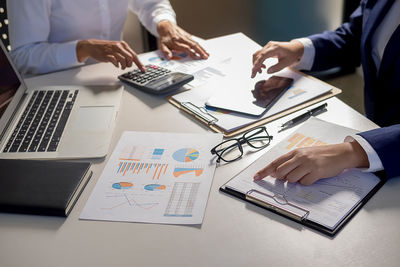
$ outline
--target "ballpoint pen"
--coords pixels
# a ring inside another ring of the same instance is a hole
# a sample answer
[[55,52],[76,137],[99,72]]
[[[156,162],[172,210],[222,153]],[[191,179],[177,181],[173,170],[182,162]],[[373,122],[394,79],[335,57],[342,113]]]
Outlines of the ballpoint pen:
[[327,103],[325,103],[317,107],[307,111],[307,112],[300,115],[286,122],[281,125],[281,129],[288,128],[300,122],[304,121],[310,117],[320,113],[326,111]]

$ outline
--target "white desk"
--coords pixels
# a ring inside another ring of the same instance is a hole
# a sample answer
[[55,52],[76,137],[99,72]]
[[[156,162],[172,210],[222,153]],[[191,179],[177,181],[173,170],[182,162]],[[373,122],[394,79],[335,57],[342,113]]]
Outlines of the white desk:
[[[388,181],[353,219],[332,239],[275,214],[243,202],[219,192],[218,188],[234,175],[267,150],[258,153],[250,153],[237,162],[217,168],[210,194],[203,224],[197,227],[133,223],[82,221],[78,219],[80,213],[104,167],[107,159],[95,160],[92,169],[94,174],[68,218],[62,218],[6,214],[0,214],[0,267],[24,266],[226,266],[398,266],[400,261],[400,232],[397,225],[400,220],[400,179]],[[210,130],[185,115],[162,98],[155,97],[126,87],[123,97],[122,104],[110,151],[112,151],[122,132],[126,130],[141,131],[189,132],[198,133]],[[100,84],[117,82],[116,77],[120,72],[109,64],[99,64],[33,78],[27,80],[28,86],[60,84]],[[373,128],[374,124],[336,98],[331,98],[328,102],[328,112],[317,116],[322,119],[362,130]],[[285,131],[277,135],[277,126],[289,117],[267,124],[267,130],[274,136],[273,145],[292,131]]]

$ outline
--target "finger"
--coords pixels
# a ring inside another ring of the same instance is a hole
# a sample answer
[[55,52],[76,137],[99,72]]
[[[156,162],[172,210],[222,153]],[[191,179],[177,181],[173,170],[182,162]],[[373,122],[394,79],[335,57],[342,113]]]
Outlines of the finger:
[[[123,57],[124,57],[124,63],[121,65],[127,67],[131,67],[135,57],[137,57],[135,52],[130,48],[128,44],[124,42],[120,42],[119,44],[114,47],[114,51],[115,51]],[[121,68],[124,69],[124,68],[125,67]]]
[[285,177],[288,182],[293,183],[294,183],[302,179],[307,175],[311,173],[312,170],[310,170],[303,164],[301,164],[299,165],[288,173],[287,173]]
[[[261,73],[262,69],[262,66],[266,66],[262,63],[261,64],[259,63],[255,64],[253,64],[252,71],[251,79],[252,78],[254,78],[255,77],[257,73]],[[254,61],[259,62],[261,61],[257,59],[260,57],[261,56],[257,56],[257,57],[258,58]]]
[[114,52],[113,56],[115,57],[117,61],[120,65],[121,69],[123,69],[123,71],[126,67],[126,58],[122,55],[120,53]]
[[289,60],[282,59],[284,60],[279,60],[278,63],[270,67],[267,71],[267,73],[271,74],[279,71],[290,65],[288,61]]
[[277,168],[282,164],[291,158],[292,158],[291,152],[288,153],[276,159],[269,164],[264,168],[257,172],[254,177],[254,180],[260,180],[269,175],[271,175],[271,176],[276,173]]
[[255,61],[258,56],[261,52],[263,50],[260,50],[256,51],[253,55],[252,59],[253,65]]
[[262,73],[262,69],[265,69],[266,68],[265,64],[260,64],[262,65],[258,67],[260,68],[257,68],[253,67],[252,70],[251,78],[254,78],[255,77],[257,73]]
[[116,60],[115,56],[112,55],[108,55],[105,57],[106,61],[107,62],[111,62],[114,66],[118,68],[119,67],[117,59]]
[[276,169],[275,174],[275,178],[280,179],[288,179],[288,175],[295,169],[300,166],[302,162],[301,159],[299,159],[293,156],[287,160],[281,163]]
[[145,67],[139,59],[137,55],[133,50],[126,42],[122,42],[123,45],[126,50],[130,53],[131,57],[131,59],[139,69],[143,72],[147,71]]
[[253,179],[257,181],[257,180],[261,180],[267,176],[271,174],[275,171],[276,167],[272,162],[265,167],[257,172],[254,176]]
[[130,47],[126,42],[122,41],[121,44],[123,48],[124,53],[126,53],[130,56],[127,57],[127,67],[131,67],[133,63],[133,58],[134,58],[136,54]]
[[312,173],[310,173],[306,175],[299,180],[299,183],[303,185],[310,185],[314,183],[320,179],[322,178],[318,177]]
[[263,65],[265,69],[265,66],[264,61],[268,58],[277,56],[276,55],[275,48],[274,50],[270,49],[265,49],[267,50],[262,50],[257,56],[253,57],[253,61],[252,78],[254,78],[257,72],[260,73],[261,73],[261,69]]
[[173,46],[173,50],[175,50],[187,53],[190,57],[195,59],[199,57],[193,52],[189,46],[182,43],[175,43],[174,48]]
[[188,37],[183,40],[186,40],[187,38],[187,43],[190,47],[193,50],[203,59],[207,59],[209,57],[209,53],[197,42],[193,40],[189,37]]
[[277,50],[276,48],[272,48],[268,47],[267,49],[263,49],[255,59],[253,63],[254,66],[259,66],[268,58],[273,57],[277,57],[278,55]]
[[172,58],[172,52],[164,43],[160,43],[159,48],[160,50],[168,61],[169,60]]

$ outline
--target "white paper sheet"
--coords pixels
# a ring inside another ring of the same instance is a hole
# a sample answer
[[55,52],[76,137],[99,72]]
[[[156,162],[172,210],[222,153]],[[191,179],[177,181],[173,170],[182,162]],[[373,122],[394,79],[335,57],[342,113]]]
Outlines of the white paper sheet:
[[202,224],[207,201],[215,169],[215,165],[210,149],[223,140],[221,134],[192,134],[141,132],[124,132],[103,171],[81,214],[80,219],[135,222],[178,224]]
[[[311,118],[295,132],[272,148],[255,162],[231,180],[224,186],[245,194],[252,188],[264,193],[270,194],[284,195],[289,202],[299,206],[309,211],[308,219],[331,229],[335,228],[358,203],[379,183],[380,179],[372,173],[363,172],[356,169],[347,170],[335,177],[321,180],[309,186],[304,186],[298,183],[292,184],[275,179],[271,177],[267,177],[260,181],[253,181],[254,174],[276,158],[298,147],[316,146],[342,142],[347,135],[355,133],[357,131],[327,122],[315,118]],[[278,203],[275,203],[278,207],[284,207]]]

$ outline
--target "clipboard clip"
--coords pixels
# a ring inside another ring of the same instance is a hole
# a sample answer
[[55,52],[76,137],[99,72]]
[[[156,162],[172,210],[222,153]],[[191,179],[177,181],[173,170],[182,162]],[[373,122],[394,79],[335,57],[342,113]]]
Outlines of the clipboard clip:
[[284,195],[280,194],[269,194],[252,189],[245,194],[246,200],[262,206],[293,219],[300,222],[305,221],[310,213],[308,210],[299,206],[289,202]]
[[180,105],[197,116],[204,120],[208,125],[212,125],[219,121],[218,120],[218,119],[213,116],[203,107],[199,107],[195,105],[190,102],[181,102]]

